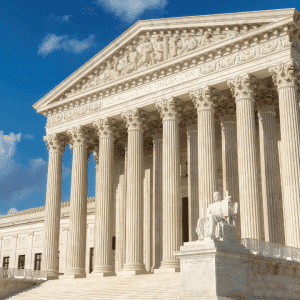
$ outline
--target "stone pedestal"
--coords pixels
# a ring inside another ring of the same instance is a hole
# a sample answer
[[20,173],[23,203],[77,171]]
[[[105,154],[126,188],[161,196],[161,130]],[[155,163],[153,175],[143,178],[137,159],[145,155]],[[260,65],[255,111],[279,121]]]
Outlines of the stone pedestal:
[[180,247],[180,251],[173,253],[180,259],[181,273],[181,283],[182,291],[186,298],[191,297],[197,297],[197,299],[279,299],[299,299],[300,291],[299,287],[300,279],[300,263],[287,261],[281,259],[277,259],[251,254],[249,250],[242,245],[235,242],[227,242],[206,238],[202,241],[189,242]]

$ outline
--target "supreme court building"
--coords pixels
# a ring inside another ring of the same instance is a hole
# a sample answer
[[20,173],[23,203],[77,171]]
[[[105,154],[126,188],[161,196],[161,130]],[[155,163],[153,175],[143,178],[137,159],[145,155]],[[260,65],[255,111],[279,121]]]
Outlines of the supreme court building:
[[[212,194],[217,190],[224,194],[228,191],[233,201],[239,203],[237,238],[250,238],[300,248],[300,121],[298,97],[300,61],[300,13],[295,9],[277,10],[139,21],[51,91],[32,107],[47,118],[45,141],[49,151],[48,179],[45,208],[38,208],[0,218],[0,243],[1,263],[8,257],[15,267],[24,253],[30,257],[26,268],[32,268],[37,259],[35,254],[41,254],[41,269],[48,271],[48,278],[58,278],[59,272],[70,278],[85,277],[89,271],[98,276],[132,274],[148,272],[179,272],[179,260],[174,258],[173,251],[178,251],[183,242],[196,240],[196,224],[203,211],[213,200]],[[61,205],[62,159],[66,144],[70,144],[73,154],[70,202]],[[87,199],[88,159],[96,159],[96,197]]]

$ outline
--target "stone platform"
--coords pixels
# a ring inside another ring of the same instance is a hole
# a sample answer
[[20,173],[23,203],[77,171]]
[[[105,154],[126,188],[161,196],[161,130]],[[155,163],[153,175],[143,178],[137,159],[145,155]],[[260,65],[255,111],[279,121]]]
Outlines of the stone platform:
[[174,252],[174,255],[180,259],[182,292],[189,292],[201,299],[300,299],[300,263],[298,262],[280,258],[268,257],[259,254],[255,255],[244,246],[236,242],[226,242],[205,237],[204,241],[199,241],[184,243],[179,252]]

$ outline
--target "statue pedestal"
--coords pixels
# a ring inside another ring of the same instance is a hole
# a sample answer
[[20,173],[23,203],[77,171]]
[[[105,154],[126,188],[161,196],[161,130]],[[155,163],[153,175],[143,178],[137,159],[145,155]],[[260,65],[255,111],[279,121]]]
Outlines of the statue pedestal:
[[270,257],[265,257],[253,254],[242,245],[236,242],[222,241],[210,238],[206,238],[202,241],[189,242],[180,247],[180,251],[174,252],[174,256],[180,259],[181,279],[182,292],[196,296],[200,299],[254,299],[257,297],[260,299],[300,299],[300,263]]

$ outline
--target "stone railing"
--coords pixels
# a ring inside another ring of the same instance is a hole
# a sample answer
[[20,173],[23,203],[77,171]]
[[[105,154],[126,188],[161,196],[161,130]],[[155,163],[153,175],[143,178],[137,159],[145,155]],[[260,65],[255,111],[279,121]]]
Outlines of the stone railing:
[[272,243],[264,241],[253,239],[248,238],[244,239],[241,239],[237,241],[244,246],[253,254],[268,257],[287,260],[300,262],[300,249],[279,244]]
[[47,272],[42,270],[33,270],[23,269],[5,268],[1,268],[0,266],[0,278],[10,278],[23,279],[42,280],[47,280]]

